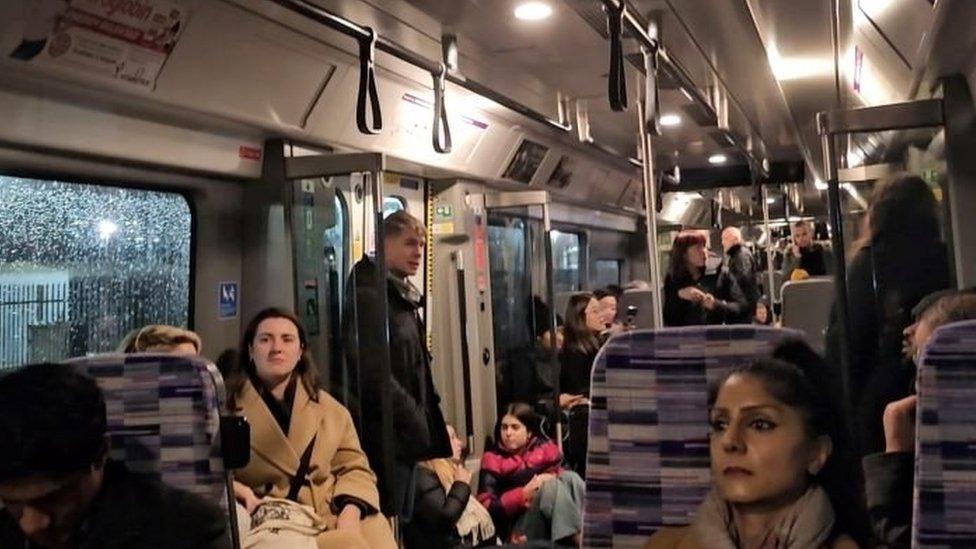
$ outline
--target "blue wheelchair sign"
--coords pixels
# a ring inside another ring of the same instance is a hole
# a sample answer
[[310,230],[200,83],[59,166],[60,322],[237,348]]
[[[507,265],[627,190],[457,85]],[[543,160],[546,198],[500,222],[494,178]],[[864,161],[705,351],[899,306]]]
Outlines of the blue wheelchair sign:
[[238,283],[235,281],[225,281],[219,283],[218,294],[218,319],[231,319],[238,317],[238,300],[239,296],[238,289]]

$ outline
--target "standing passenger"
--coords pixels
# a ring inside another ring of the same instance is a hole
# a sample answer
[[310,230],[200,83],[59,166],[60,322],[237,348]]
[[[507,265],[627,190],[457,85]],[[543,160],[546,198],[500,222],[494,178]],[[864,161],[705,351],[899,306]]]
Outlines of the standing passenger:
[[376,479],[362,450],[349,411],[317,386],[317,371],[309,353],[306,333],[294,314],[270,307],[258,313],[246,327],[239,351],[239,365],[228,380],[229,407],[249,420],[251,427],[251,459],[246,467],[236,472],[235,497],[252,514],[264,496],[284,498],[312,507],[327,529],[316,536],[319,548],[372,547],[392,548],[396,546],[388,524],[380,513]]
[[752,321],[760,294],[755,262],[750,251],[743,245],[741,231],[736,227],[725,227],[721,236],[723,249],[725,254],[716,289],[716,301],[714,315],[725,324],[748,324]]
[[670,252],[668,270],[664,284],[664,302],[663,313],[665,326],[687,326],[708,324],[708,312],[714,308],[715,298],[704,289],[701,282],[704,272],[707,256],[705,249],[706,239],[701,233],[686,231],[676,236]]
[[[367,401],[369,388],[379,383],[389,383],[391,390],[392,420],[395,437],[393,452],[396,463],[389,469],[383,468],[383,446],[389,442],[381,440],[382,412],[377,406],[357,405],[361,417],[365,451],[378,471],[380,494],[393,500],[383,504],[409,522],[413,504],[414,474],[418,462],[451,455],[451,447],[431,372],[431,358],[426,343],[426,329],[419,312],[425,303],[423,296],[407,279],[416,274],[422,262],[426,231],[423,224],[402,209],[384,220],[384,254],[388,275],[385,281],[380,281],[376,264],[366,255],[355,265],[353,275],[356,286],[357,342],[347,325],[346,344],[347,361],[353,373],[350,377],[360,376],[360,403]],[[359,348],[379,352],[382,348],[382,331],[388,327],[391,379],[378,380],[370,368],[369,357],[358,357]],[[370,311],[380,307],[379,299],[386,299],[388,307],[387,327],[365,325]]]
[[[902,367],[902,333],[911,323],[911,309],[926,295],[949,286],[946,249],[941,241],[936,199],[927,184],[916,176],[903,176],[877,185],[868,214],[868,233],[863,245],[852,258],[847,272],[848,304],[851,333],[847,337],[849,348],[851,401],[855,414],[861,451],[866,454],[882,451],[884,444],[881,419],[886,403],[908,396],[911,370]],[[840,364],[838,346],[839,328],[835,309],[828,327],[828,353]]]

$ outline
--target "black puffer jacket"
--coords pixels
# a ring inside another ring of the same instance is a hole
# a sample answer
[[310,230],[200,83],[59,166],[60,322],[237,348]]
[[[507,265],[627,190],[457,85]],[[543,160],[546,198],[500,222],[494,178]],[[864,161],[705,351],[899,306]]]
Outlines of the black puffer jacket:
[[[391,279],[379,284],[377,266],[365,256],[354,267],[345,314],[345,354],[349,371],[350,401],[347,405],[355,418],[360,418],[359,433],[371,466],[377,474],[381,495],[388,494],[393,481],[392,465],[383,462],[385,444],[382,435],[384,421],[391,421],[395,440],[392,450],[398,461],[410,464],[433,458],[451,456],[452,452],[440,403],[440,398],[434,387],[426,342],[426,330],[418,312],[423,303],[421,295],[412,296]],[[379,377],[369,358],[383,349],[382,328],[368,325],[368,320],[375,317],[381,300],[386,298],[388,310],[389,352],[391,377],[385,381]],[[376,399],[371,399],[377,387],[385,383],[388,388],[391,408],[389,416],[384,417]],[[351,329],[353,315],[358,319],[358,334]],[[352,308],[353,279],[356,285],[354,312]]]

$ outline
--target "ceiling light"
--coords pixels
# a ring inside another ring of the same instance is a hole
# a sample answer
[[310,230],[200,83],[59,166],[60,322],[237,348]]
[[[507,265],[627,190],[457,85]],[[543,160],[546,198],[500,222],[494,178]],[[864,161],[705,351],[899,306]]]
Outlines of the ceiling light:
[[727,160],[727,156],[724,154],[714,154],[709,157],[708,160],[712,165],[724,164]]
[[827,190],[828,188],[828,184],[823,181],[819,179],[817,179],[814,183],[816,189],[819,191]]
[[670,113],[661,116],[659,121],[662,126],[668,127],[672,126],[676,126],[680,124],[682,120],[680,116],[676,114]]
[[519,5],[514,9],[514,14],[517,19],[529,21],[535,21],[547,18],[551,15],[552,11],[551,7],[546,3],[535,1],[529,1]]
[[775,197],[770,197],[766,199],[767,204],[775,204],[777,200]]

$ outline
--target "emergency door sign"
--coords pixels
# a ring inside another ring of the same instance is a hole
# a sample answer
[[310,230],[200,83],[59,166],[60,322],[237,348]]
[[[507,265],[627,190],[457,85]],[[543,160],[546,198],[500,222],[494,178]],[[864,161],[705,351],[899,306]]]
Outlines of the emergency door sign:
[[218,297],[218,318],[222,320],[236,318],[238,315],[238,306],[239,300],[238,283],[234,281],[219,282]]

